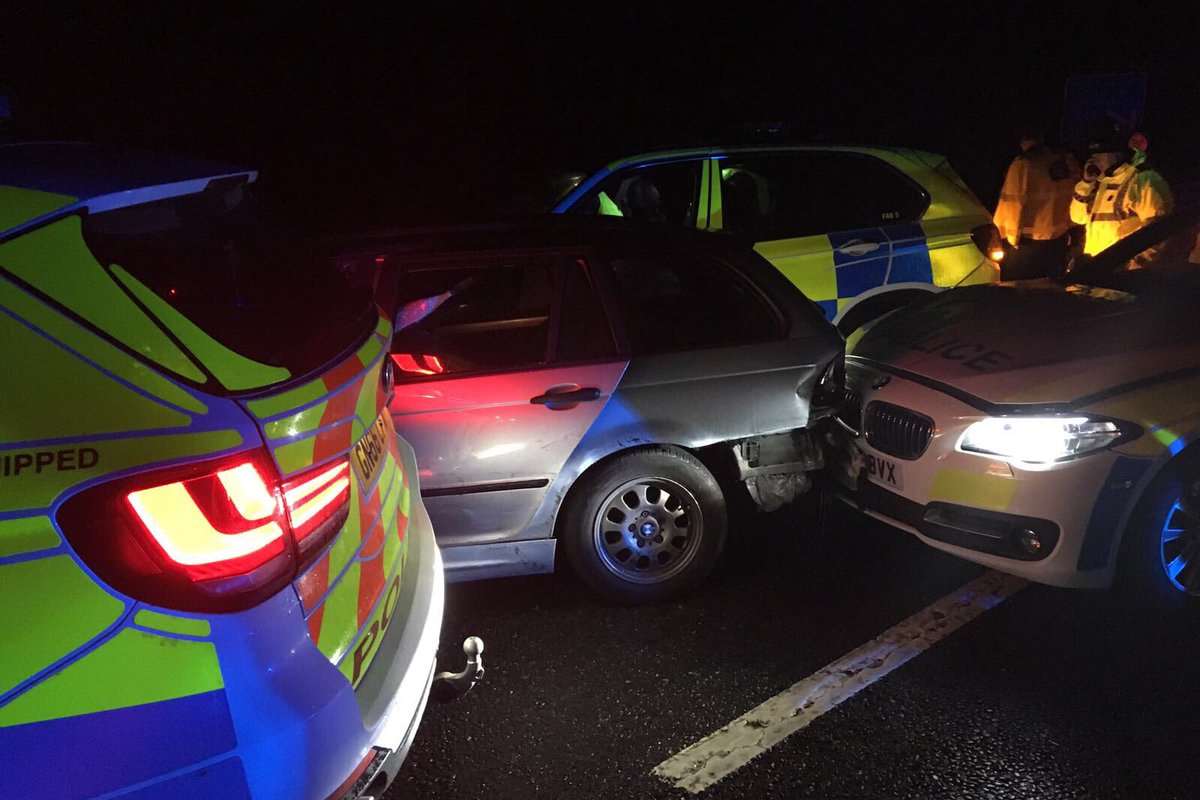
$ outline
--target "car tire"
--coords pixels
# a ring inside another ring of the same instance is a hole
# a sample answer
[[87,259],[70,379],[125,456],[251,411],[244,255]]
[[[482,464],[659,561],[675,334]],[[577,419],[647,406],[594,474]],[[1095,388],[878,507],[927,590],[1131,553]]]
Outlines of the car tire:
[[[1144,492],[1132,517],[1122,545],[1117,586],[1131,604],[1159,609],[1166,608],[1200,607],[1200,460],[1193,454],[1170,463]],[[1185,565],[1176,571],[1179,562]]]
[[585,584],[608,600],[629,606],[672,598],[692,588],[710,574],[724,549],[727,533],[726,501],[718,481],[698,459],[683,450],[669,447],[652,447],[619,455],[584,474],[573,489],[564,506],[558,535],[570,565]]

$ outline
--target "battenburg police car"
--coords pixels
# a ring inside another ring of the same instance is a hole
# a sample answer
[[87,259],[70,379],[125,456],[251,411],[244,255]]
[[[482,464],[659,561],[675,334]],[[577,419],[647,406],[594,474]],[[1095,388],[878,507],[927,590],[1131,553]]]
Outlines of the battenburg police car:
[[[0,335],[5,363],[0,385],[0,797],[341,798],[381,790],[396,773],[412,739],[430,689],[443,607],[442,563],[420,495],[412,450],[394,435],[388,412],[390,321],[309,251],[263,234],[247,217],[253,172],[80,145],[0,146]],[[456,681],[470,684],[474,667]]]
[[1200,256],[1195,250],[1197,214],[1191,213],[1157,222],[1074,268],[1069,281],[973,287],[948,292],[885,318],[848,342],[848,403],[841,416],[848,433],[838,437],[839,475],[849,498],[867,513],[906,530],[932,546],[982,564],[1048,584],[1072,587],[1103,587],[1119,575],[1148,600],[1179,603],[1200,597],[1200,451],[1193,445],[1200,433]]
[[754,242],[756,250],[773,264],[847,334],[880,315],[942,288],[998,281],[1003,250],[989,214],[944,157],[910,149],[825,146],[774,146],[718,147],[653,152],[622,159],[586,176],[578,175],[552,209],[556,213],[610,215],[733,234]]

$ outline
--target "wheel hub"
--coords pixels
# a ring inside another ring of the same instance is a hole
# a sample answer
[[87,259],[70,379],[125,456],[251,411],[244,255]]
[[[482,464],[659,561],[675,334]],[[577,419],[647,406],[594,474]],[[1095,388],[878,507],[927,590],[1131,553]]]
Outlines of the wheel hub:
[[1177,500],[1169,511],[1160,534],[1160,554],[1162,566],[1169,580],[1175,589],[1193,596],[1200,596],[1200,514],[1195,510],[1198,506],[1195,496],[1195,486],[1192,490]]
[[666,580],[682,571],[692,559],[702,530],[699,504],[687,488],[671,480],[663,478],[643,478],[627,482],[613,490],[599,507],[594,526],[594,538],[597,556],[607,569],[623,579],[637,583],[656,583]]

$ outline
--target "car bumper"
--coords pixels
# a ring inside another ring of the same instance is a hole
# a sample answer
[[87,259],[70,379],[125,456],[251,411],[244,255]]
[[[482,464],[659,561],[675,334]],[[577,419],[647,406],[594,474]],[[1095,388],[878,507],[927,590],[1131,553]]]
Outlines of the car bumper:
[[[237,741],[236,756],[241,763],[250,797],[343,798],[379,790],[395,777],[414,737],[429,695],[444,607],[444,570],[428,514],[414,493],[407,530],[408,552],[391,621],[378,645],[377,654],[356,688],[311,640],[298,596],[291,587],[253,610],[213,620],[213,633],[226,683],[225,691]],[[417,474],[411,450],[402,443],[403,468],[413,475]]]
[[[396,776],[414,740],[430,694],[444,609],[445,577],[442,559],[428,515],[422,503],[414,500],[408,529],[411,579],[405,581],[396,608],[408,610],[402,625],[391,625],[380,645],[380,654],[357,688],[355,695],[367,736],[361,739],[362,757],[340,786],[327,796],[331,798],[353,798],[381,793]],[[402,443],[406,470],[415,475],[415,461],[409,448]],[[391,654],[386,662],[379,663],[385,654]]]
[[[934,432],[925,451],[915,458],[899,458],[869,444],[866,437],[841,428],[831,433],[830,473],[838,484],[840,497],[871,516],[910,533],[935,549],[1037,582],[1066,587],[1093,588],[1106,586],[1112,581],[1111,547],[1098,562],[1090,553],[1095,550],[1093,514],[1119,455],[1107,450],[1069,461],[1043,466],[1023,465],[959,450],[957,444],[966,427],[986,416],[985,412],[924,384],[889,375],[853,363],[847,370],[847,387],[861,398],[862,410],[875,400],[918,411],[932,420]],[[1035,549],[1021,543],[1032,533],[1040,547]]]

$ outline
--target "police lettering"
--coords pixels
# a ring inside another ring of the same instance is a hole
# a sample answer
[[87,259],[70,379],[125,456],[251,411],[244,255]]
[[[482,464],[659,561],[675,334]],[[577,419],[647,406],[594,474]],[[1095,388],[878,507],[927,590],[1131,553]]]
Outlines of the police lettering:
[[97,465],[99,458],[98,452],[91,448],[66,449],[11,453],[0,455],[0,477],[15,477],[25,474],[39,474],[45,471],[71,471],[79,469],[89,469]]
[[953,336],[935,335],[909,342],[909,347],[920,352],[939,355],[948,360],[961,362],[968,368],[976,371],[985,372],[1005,367],[1005,361],[1011,361],[1013,357],[1009,354],[995,350],[986,350],[984,345],[965,342]]
[[398,574],[393,580],[383,603],[380,617],[372,621],[369,627],[362,637],[353,654],[353,669],[351,683],[356,685],[377,643],[387,630],[399,599],[400,578]]

